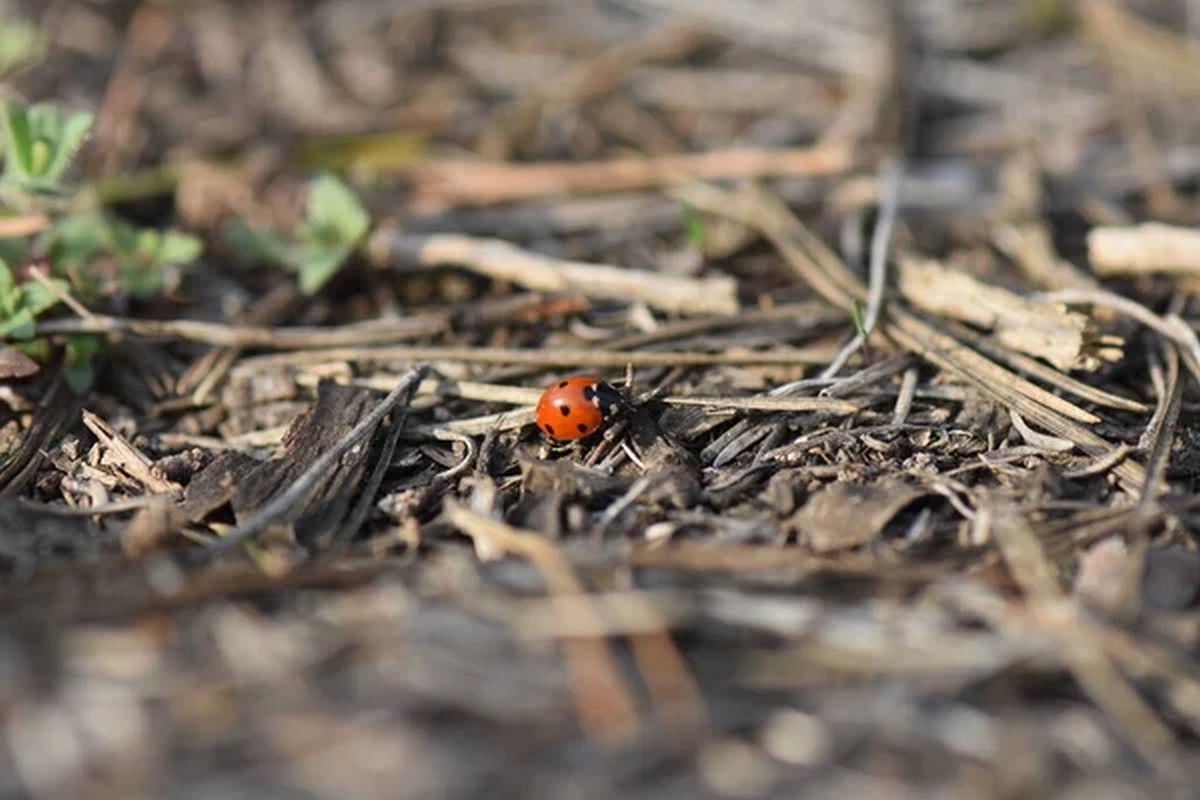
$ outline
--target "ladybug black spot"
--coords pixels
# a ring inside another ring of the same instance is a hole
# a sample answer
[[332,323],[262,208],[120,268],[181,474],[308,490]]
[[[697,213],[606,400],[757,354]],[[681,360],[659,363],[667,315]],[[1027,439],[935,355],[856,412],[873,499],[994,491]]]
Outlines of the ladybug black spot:
[[560,389],[565,388],[568,386],[568,381],[563,381],[558,384],[558,388]]
[[576,427],[580,433],[585,433],[588,431],[588,427],[582,423],[578,423]]
[[561,414],[565,417],[570,416],[571,413],[570,408],[568,405],[565,404],[558,407]]
[[548,435],[553,436],[555,435],[553,426],[547,423],[547,424],[543,425],[543,429]]

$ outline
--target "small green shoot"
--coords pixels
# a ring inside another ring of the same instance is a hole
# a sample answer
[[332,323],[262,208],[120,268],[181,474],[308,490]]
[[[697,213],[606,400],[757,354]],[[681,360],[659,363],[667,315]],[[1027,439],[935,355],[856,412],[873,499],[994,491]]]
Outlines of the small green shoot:
[[202,253],[202,242],[196,237],[173,230],[162,231],[138,228],[118,220],[109,220],[106,230],[110,248],[120,267],[119,285],[122,291],[139,298],[153,297],[172,289],[179,281],[178,269],[196,260]]
[[[78,214],[61,219],[43,240],[46,251],[59,274],[72,276],[77,288],[85,295],[105,295],[117,291],[139,298],[153,297],[175,288],[180,279],[180,268],[196,260],[202,253],[202,242],[196,237],[173,230],[162,231],[136,227],[121,220],[98,214]],[[116,282],[106,287],[92,267],[100,259],[108,259],[117,266]]]
[[72,336],[67,341],[65,349],[65,367],[63,375],[71,389],[77,394],[84,394],[92,388],[95,380],[94,360],[101,349],[101,340],[93,336]]
[[301,291],[308,295],[315,294],[332,278],[352,254],[370,229],[370,218],[355,195],[342,181],[331,175],[323,175],[311,181],[305,220],[288,240],[273,232],[254,229],[237,222],[227,232],[227,239],[232,247],[250,260],[275,263],[297,273]]
[[6,148],[3,181],[6,186],[33,195],[57,195],[63,192],[62,181],[71,162],[85,140],[93,121],[93,116],[86,112],[64,115],[55,106],[43,104],[28,107],[9,101],[4,104],[2,116]]
[[861,304],[856,300],[851,310],[851,320],[858,337],[865,341],[868,337],[869,333],[866,328],[864,310]]
[[[86,139],[94,118],[90,113],[66,114],[48,103],[28,106],[9,100],[0,106],[4,166],[0,179],[0,197],[7,213],[39,211],[52,218],[50,229],[34,238],[10,238],[0,243],[0,278],[0,340],[15,342],[14,351],[44,363],[53,357],[56,344],[45,338],[35,338],[37,321],[71,292],[85,301],[118,295],[146,298],[169,292],[179,283],[182,267],[195,261],[203,251],[200,239],[177,231],[140,228],[103,212],[73,211],[62,201],[69,192],[64,179],[73,160]],[[62,348],[65,380],[79,393],[89,390],[95,378],[94,361],[104,342],[93,336],[69,336]],[[0,19],[0,75],[35,60],[44,44],[37,31]],[[51,277],[35,275],[24,280],[6,265],[45,256]]]
[[36,319],[59,302],[61,294],[67,290],[66,282],[58,280],[49,281],[52,285],[32,280],[18,283],[8,265],[0,261],[0,338],[15,340],[27,340],[34,337]]
[[680,209],[685,232],[689,243],[699,251],[704,252],[708,238],[707,224],[702,214],[692,206],[685,203]]

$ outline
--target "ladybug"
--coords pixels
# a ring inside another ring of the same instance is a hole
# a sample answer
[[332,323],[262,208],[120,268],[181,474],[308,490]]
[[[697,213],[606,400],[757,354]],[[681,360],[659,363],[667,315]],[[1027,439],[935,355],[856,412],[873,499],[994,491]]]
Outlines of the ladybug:
[[606,419],[622,407],[624,398],[619,391],[596,376],[583,375],[564,379],[550,386],[542,395],[536,407],[535,420],[538,428],[549,438],[560,441],[579,440],[592,434],[602,427]]

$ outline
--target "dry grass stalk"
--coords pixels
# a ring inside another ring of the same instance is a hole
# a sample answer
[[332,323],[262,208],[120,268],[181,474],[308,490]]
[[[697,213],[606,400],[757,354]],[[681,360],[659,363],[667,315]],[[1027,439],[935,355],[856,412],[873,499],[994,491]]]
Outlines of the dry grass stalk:
[[1081,6],[1081,18],[1085,32],[1095,44],[1108,69],[1115,100],[1113,106],[1132,159],[1132,164],[1144,186],[1149,209],[1156,215],[1180,215],[1186,204],[1170,180],[1149,115],[1152,100],[1174,103],[1200,95],[1200,48],[1167,30],[1153,26],[1124,11],[1111,0],[1089,0]]
[[972,345],[982,353],[1020,372],[1077,397],[1100,406],[1147,414],[1150,409],[1147,405],[1082,382],[1026,355],[1007,349],[995,340],[985,336],[964,325],[951,325],[951,330],[954,336]]
[[1192,328],[1174,312],[1158,316],[1144,305],[1128,298],[1105,290],[1064,290],[1043,295],[1044,299],[1052,302],[1085,303],[1104,307],[1131,317],[1160,335],[1178,347],[1184,363],[1196,380],[1200,383],[1200,338]]
[[1014,427],[1027,444],[1042,450],[1059,453],[1068,452],[1074,448],[1074,443],[1069,440],[1036,432],[1028,426],[1017,412],[1010,410],[1010,419]]
[[651,62],[670,62],[680,60],[704,44],[709,38],[703,27],[688,21],[682,22],[671,20],[630,41],[622,41],[595,56],[569,66],[566,73],[556,76],[555,80],[538,83],[527,93],[499,111],[493,124],[485,132],[481,148],[489,157],[500,158],[508,155],[514,143],[528,137],[541,117],[568,108],[594,102],[614,92],[640,64]]
[[[816,412],[847,415],[857,413],[862,407],[854,402],[827,397],[713,397],[689,395],[685,396],[666,396],[658,399],[667,405],[696,406],[726,410],[794,412]],[[418,395],[442,397],[456,397],[484,402],[534,406],[544,390],[539,388],[454,380],[429,379],[422,382],[417,391]],[[352,381],[357,385],[386,390],[395,384],[396,376],[380,373],[370,377]],[[316,383],[315,379],[305,378],[302,383]]]
[[727,409],[753,411],[799,412],[817,412],[842,415],[854,414],[861,410],[861,405],[852,402],[823,397],[773,397],[767,396],[722,398],[712,397],[686,396],[688,397],[666,397],[661,400],[666,404],[681,406],[699,406],[717,409]]
[[[1099,421],[1094,415],[1007,372],[950,337],[910,315],[904,315],[901,323],[889,325],[887,331],[889,337],[934,364],[948,371],[1009,409],[1013,410],[1051,434],[1071,441],[1087,454],[1097,457],[1108,455],[1115,447],[1109,442],[1078,423]],[[1135,494],[1140,492],[1145,480],[1145,472],[1139,464],[1126,460],[1113,467],[1124,489]]]
[[564,163],[516,164],[469,161],[431,161],[416,167],[411,174],[415,184],[414,207],[427,211],[439,211],[454,206],[483,205],[573,194],[597,194],[658,188],[699,180],[732,180],[788,176],[820,176],[840,174],[853,166],[850,148],[837,145],[775,150],[717,150],[700,153],[669,155],[647,158],[624,158],[605,161]]
[[1134,226],[1105,226],[1092,229],[1087,238],[1089,258],[1093,270],[1100,275],[1138,275],[1154,273],[1167,273],[1187,275],[1200,274],[1200,230],[1152,222]]
[[768,351],[734,351],[714,353],[687,351],[609,351],[572,348],[530,349],[479,347],[402,346],[315,349],[251,357],[242,360],[230,374],[236,378],[270,368],[342,361],[367,364],[424,361],[454,363],[531,366],[546,369],[560,368],[621,369],[629,365],[636,367],[674,367],[730,365],[791,366],[827,363],[837,349],[826,346],[815,345],[802,348],[777,347]]
[[444,315],[415,316],[408,319],[343,326],[338,328],[297,327],[266,327],[235,325],[185,319],[164,320],[138,319],[91,314],[85,318],[53,319],[38,323],[36,331],[39,336],[82,334],[100,334],[115,338],[123,335],[191,341],[221,347],[245,348],[298,349],[337,345],[346,346],[377,344],[415,339],[444,331],[448,325]]
[[427,267],[460,267],[493,279],[544,292],[575,292],[591,298],[639,301],[670,313],[734,315],[738,309],[736,280],[726,277],[692,278],[554,258],[520,248],[503,240],[450,234],[414,235],[380,232],[373,239],[370,248],[379,261],[398,260],[403,264]]
[[726,573],[787,572],[857,576],[870,576],[907,582],[931,581],[945,576],[945,566],[937,563],[907,564],[883,562],[876,558],[851,552],[835,555],[820,555],[798,548],[782,548],[772,545],[717,545],[684,541],[665,548],[656,544],[640,545],[629,554],[630,565],[644,568]]
[[[1099,417],[1009,371],[894,303],[886,303],[884,333],[900,346],[951,373],[1000,404],[1053,435],[1072,441],[1084,452],[1095,457],[1107,456],[1115,446],[1078,423],[1098,423]],[[782,205],[754,194],[733,195],[708,185],[688,194],[689,201],[708,212],[719,215],[731,215],[759,229],[776,246],[801,278],[809,280],[817,292],[838,307],[852,306],[855,298],[864,299],[867,291],[840,259]],[[1135,495],[1141,491],[1147,475],[1141,466],[1126,459],[1113,467],[1123,489]]]
[[933,260],[909,258],[901,261],[899,273],[899,288],[907,300],[918,308],[993,331],[999,341],[1011,349],[1044,359],[1059,369],[1083,369],[1094,371],[1104,361],[1117,361],[1123,353],[1119,348],[1107,347],[1095,348],[1088,334],[1089,320],[1085,314],[1068,310],[1065,305],[1035,302],[1002,288],[985,284],[964,272],[948,268]]
[[[855,301],[866,299],[866,288],[849,270],[839,257],[813,234],[781,204],[759,193],[732,194],[709,185],[687,191],[687,200],[706,212],[736,218],[756,227],[777,247],[793,269],[830,303],[843,308],[852,308]],[[953,364],[955,373],[971,377],[971,382],[1005,405],[1027,400],[1058,417],[1051,425],[1064,429],[1072,427],[1070,420],[1087,423],[1099,422],[1097,416],[1012,373],[949,336],[942,333],[895,303],[887,303],[884,316],[892,321],[884,326],[888,335],[914,353],[940,366]],[[1027,418],[1032,419],[1029,408],[1016,408]],[[1088,432],[1090,447],[1100,445]],[[907,326],[908,332],[896,332],[900,324]],[[1074,428],[1082,435],[1083,429]]]

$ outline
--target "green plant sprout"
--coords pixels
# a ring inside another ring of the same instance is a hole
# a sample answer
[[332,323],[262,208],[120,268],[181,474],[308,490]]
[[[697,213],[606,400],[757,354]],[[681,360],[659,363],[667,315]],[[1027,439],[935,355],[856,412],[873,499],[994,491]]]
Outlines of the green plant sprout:
[[315,294],[337,273],[366,235],[370,227],[370,218],[353,192],[339,178],[327,174],[316,177],[310,184],[305,221],[286,239],[275,232],[254,229],[236,220],[227,231],[227,238],[231,246],[248,259],[265,261],[282,266],[296,273],[301,291],[308,295]]
[[[200,238],[171,229],[166,231],[138,228],[108,215],[85,213],[66,217],[51,229],[40,242],[42,247],[60,274],[71,276],[74,286],[86,296],[103,296],[116,291],[143,299],[159,295],[176,288],[181,278],[180,269],[200,257],[203,247]],[[106,285],[95,270],[87,269],[102,259],[108,259],[118,267],[115,282]]]
[[28,340],[34,336],[36,318],[59,302],[62,293],[68,289],[65,281],[52,279],[45,283],[34,280],[18,283],[8,265],[0,261],[0,337],[16,340]]
[[6,189],[13,189],[33,195],[57,195],[63,193],[62,181],[71,162],[85,140],[93,122],[91,113],[82,112],[64,116],[56,107],[46,104],[24,107],[10,100],[4,104],[2,118],[6,146],[5,165],[2,179]]
[[693,207],[686,203],[681,205],[681,214],[686,236],[690,244],[698,250],[704,253],[708,237],[707,225],[703,216]]
[[[50,226],[43,233],[0,241],[0,307],[0,340],[18,341],[20,350],[36,360],[46,361],[55,353],[50,341],[35,338],[37,318],[53,310],[68,293],[90,303],[121,295],[145,300],[177,288],[184,267],[199,258],[203,249],[201,239],[178,231],[136,227],[80,199],[66,184],[67,171],[86,140],[94,119],[90,113],[66,113],[51,104],[25,105],[9,100],[0,109],[4,165],[0,178],[0,196],[9,213],[38,213],[49,217]],[[62,345],[64,377],[73,388],[81,392],[90,387],[95,373],[93,362],[103,343],[92,336],[73,336]],[[49,275],[30,277],[15,272],[7,266],[45,257]],[[0,21],[0,71],[19,53],[15,50],[5,55],[6,37],[17,34]]]
[[860,302],[855,301],[851,309],[851,320],[857,335],[861,339],[865,341],[868,337],[869,333],[866,328],[864,310]]

